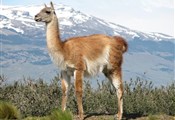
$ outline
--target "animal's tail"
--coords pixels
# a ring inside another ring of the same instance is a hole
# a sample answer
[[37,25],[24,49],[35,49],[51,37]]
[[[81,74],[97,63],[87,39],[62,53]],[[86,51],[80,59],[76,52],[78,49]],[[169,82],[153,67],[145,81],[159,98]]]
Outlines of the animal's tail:
[[125,39],[119,36],[113,36],[113,38],[117,41],[119,49],[121,49],[124,54],[128,49],[128,44]]

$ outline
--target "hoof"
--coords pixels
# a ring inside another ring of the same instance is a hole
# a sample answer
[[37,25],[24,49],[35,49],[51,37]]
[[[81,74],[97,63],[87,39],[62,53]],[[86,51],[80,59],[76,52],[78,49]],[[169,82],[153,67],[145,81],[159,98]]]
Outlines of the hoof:
[[84,120],[84,116],[82,115],[80,115],[76,117],[76,120]]
[[117,114],[114,116],[114,120],[122,120],[122,114]]

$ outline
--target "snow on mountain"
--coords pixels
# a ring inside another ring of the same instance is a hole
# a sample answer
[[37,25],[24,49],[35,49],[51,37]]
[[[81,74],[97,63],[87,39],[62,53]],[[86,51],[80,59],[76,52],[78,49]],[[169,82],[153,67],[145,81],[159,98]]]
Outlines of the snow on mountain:
[[[71,7],[60,4],[55,6],[56,12],[59,18],[60,24],[61,24],[60,27],[63,28],[67,26],[68,27],[72,26],[70,27],[77,26],[83,24],[83,25],[89,22],[89,24],[88,25],[92,22],[93,22],[91,26],[92,27],[94,27],[93,25],[101,27],[105,26],[106,27],[111,30],[107,30],[109,31],[102,30],[104,31],[111,34],[121,34],[121,33],[125,35],[126,34],[127,36],[132,38],[137,37],[150,38],[153,40],[159,41],[164,40],[170,40],[174,39],[173,37],[160,33],[146,33],[146,34],[139,31],[132,30],[123,26],[108,22],[105,21],[101,19],[88,15],[84,14],[79,11],[76,11],[72,8]],[[15,6],[17,7],[11,6],[2,6],[1,5],[2,9],[0,12],[0,22],[1,20],[0,28],[5,28],[12,29],[19,33],[23,34],[25,31],[23,27],[22,28],[23,25],[29,27],[41,28],[41,26],[44,26],[39,23],[36,23],[33,18],[35,17],[33,16],[43,8],[43,5],[39,5],[41,6]],[[20,25],[16,24],[16,22],[18,22],[22,24]],[[99,27],[99,32],[101,32]],[[89,27],[91,27],[90,26],[86,26]]]
[[[166,35],[162,33],[146,33],[134,30],[128,28],[114,23],[108,22],[90,15],[87,15],[68,6],[60,4],[55,6],[56,13],[59,18],[60,26],[61,37],[63,40],[70,37],[87,35],[94,34],[121,35],[128,41],[129,45],[129,51],[125,55],[124,65],[123,67],[124,75],[124,79],[128,80],[135,77],[141,77],[145,79],[152,80],[156,84],[167,84],[173,80],[175,80],[174,75],[174,63],[175,61],[174,56],[175,56],[174,51],[174,38],[170,36]],[[53,78],[58,72],[56,67],[52,63],[49,56],[46,48],[45,35],[45,25],[42,23],[38,23],[33,20],[35,14],[39,12],[43,7],[43,5],[36,5],[34,6],[1,6],[0,17],[0,27],[1,45],[0,56],[1,64],[0,62],[1,73],[6,75],[12,80],[16,80],[26,76],[37,78],[41,77],[47,79]]]

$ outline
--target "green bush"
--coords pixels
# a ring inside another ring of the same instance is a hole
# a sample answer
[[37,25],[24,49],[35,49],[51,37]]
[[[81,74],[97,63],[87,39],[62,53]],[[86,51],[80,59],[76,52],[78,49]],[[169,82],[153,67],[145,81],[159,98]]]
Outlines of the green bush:
[[44,81],[40,79],[36,81],[30,79],[28,80],[24,79],[24,82],[22,83],[16,82],[12,85],[7,85],[3,86],[1,91],[0,92],[0,99],[3,100],[7,100],[12,102],[20,110],[23,115],[28,116],[32,115],[33,116],[41,116],[49,114],[53,108],[54,109],[60,107],[60,102],[61,90],[56,80],[49,84],[49,85],[43,82]]
[[166,87],[163,86],[159,87],[153,87],[153,86],[152,82],[150,82],[141,80],[138,77],[136,81],[132,81],[132,79],[129,83],[125,83],[125,87],[124,102],[124,112],[129,114],[130,113],[138,113],[146,115],[151,114],[160,113],[164,113],[168,115],[175,115],[175,83],[173,83],[170,85]]
[[[50,83],[46,83],[43,79],[35,80],[30,79],[32,78],[25,79],[21,82],[16,82],[13,84],[6,84],[1,81],[0,88],[0,100],[10,101],[20,110],[24,117],[29,116],[45,116],[51,114],[51,110],[61,108],[61,98],[62,94],[61,89],[61,84],[59,79],[56,76]],[[175,82],[171,83],[172,84],[166,86],[154,87],[152,82],[146,80],[142,80],[138,77],[135,81],[131,79],[129,82],[124,82],[124,98],[123,96],[124,102],[124,114],[130,114],[135,113],[143,115],[148,115],[152,114],[163,113],[169,115],[175,115]],[[117,97],[115,89],[110,84],[108,80],[106,80],[101,82],[97,81],[97,87],[93,88],[89,81],[84,81],[83,105],[85,114],[92,113],[108,113],[112,114],[117,112]],[[75,86],[71,85],[67,104],[67,108],[74,114],[77,114],[77,105],[76,98],[74,92],[74,87]],[[57,116],[57,113],[54,114]]]

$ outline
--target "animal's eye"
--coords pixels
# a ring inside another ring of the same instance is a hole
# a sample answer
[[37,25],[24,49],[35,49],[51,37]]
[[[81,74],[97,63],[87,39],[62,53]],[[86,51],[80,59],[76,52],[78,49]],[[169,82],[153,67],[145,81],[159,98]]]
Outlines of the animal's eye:
[[50,14],[52,12],[50,11],[46,11],[47,14]]

